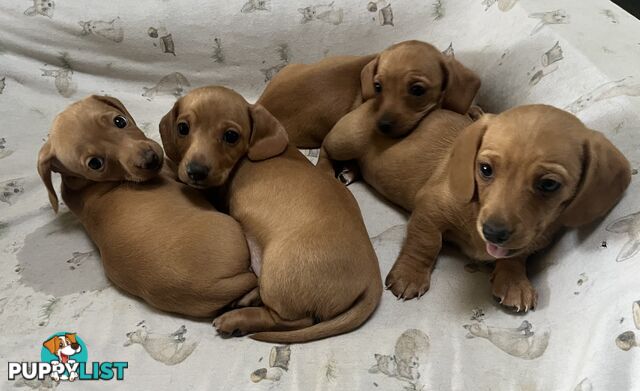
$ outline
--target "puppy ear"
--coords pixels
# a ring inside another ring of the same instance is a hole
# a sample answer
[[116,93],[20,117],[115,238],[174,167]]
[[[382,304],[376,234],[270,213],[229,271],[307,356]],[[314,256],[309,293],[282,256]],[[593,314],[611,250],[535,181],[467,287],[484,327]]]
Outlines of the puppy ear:
[[481,84],[480,78],[476,74],[454,58],[443,56],[443,66],[446,76],[446,81],[443,96],[442,107],[462,114],[466,114]]
[[284,127],[269,111],[259,104],[250,107],[249,109],[252,120],[253,126],[248,153],[248,158],[252,161],[258,161],[267,159],[278,155],[284,152],[287,147],[289,142],[287,133]]
[[57,336],[53,336],[53,337],[43,343],[43,345],[50,353],[55,355],[57,351],[58,343],[58,338]]
[[122,103],[116,98],[108,96],[98,95],[91,95],[90,98],[97,100],[120,111],[120,112],[124,114],[135,123],[134,119]]
[[175,163],[180,162],[180,157],[176,146],[175,137],[176,121],[179,114],[179,99],[167,114],[164,115],[159,124],[159,130],[164,150],[167,157]]
[[69,333],[71,334],[66,334],[66,338],[72,343],[77,343],[76,337],[76,333]]
[[361,89],[363,101],[373,98],[375,95],[375,91],[373,86],[373,82],[376,71],[377,70],[378,56],[377,56],[372,60],[362,69],[360,77],[361,79]]
[[51,144],[49,139],[42,147],[39,152],[37,170],[47,190],[50,203],[55,213],[58,213],[59,203],[57,195],[53,186],[51,177],[52,169],[52,162],[55,157],[55,153]]
[[487,128],[491,116],[485,115],[480,119],[469,125],[459,134],[454,143],[449,163],[449,186],[451,191],[455,198],[461,202],[468,203],[473,199],[475,192],[475,184],[476,156]]
[[575,196],[563,213],[562,220],[565,226],[576,227],[589,223],[603,216],[618,202],[631,180],[631,171],[629,162],[616,147],[599,132],[590,130],[582,146],[583,152],[583,168],[581,181]]

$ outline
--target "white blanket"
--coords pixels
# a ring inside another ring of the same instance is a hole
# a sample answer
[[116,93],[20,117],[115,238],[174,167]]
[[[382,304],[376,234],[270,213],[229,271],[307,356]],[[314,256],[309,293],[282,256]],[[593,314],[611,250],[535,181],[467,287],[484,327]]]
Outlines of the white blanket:
[[[120,97],[146,134],[158,140],[158,122],[177,97],[196,86],[223,83],[254,101],[272,75],[288,63],[315,61],[331,55],[373,53],[404,39],[421,39],[454,52],[456,57],[481,75],[483,82],[477,101],[486,111],[497,112],[523,103],[548,103],[573,112],[593,128],[604,132],[626,155],[636,169],[640,163],[640,22],[607,0],[374,0],[294,1],[276,0],[176,1],[6,0],[0,6],[0,389],[35,388],[57,387],[51,380],[8,380],[7,361],[40,361],[43,341],[58,331],[74,332],[83,339],[89,362],[128,361],[124,381],[77,381],[74,389],[117,389],[325,390],[640,390],[640,303],[640,246],[640,185],[636,174],[624,199],[604,220],[585,229],[566,232],[562,239],[532,261],[531,278],[539,293],[539,308],[524,315],[503,310],[491,297],[487,270],[474,266],[453,248],[440,255],[429,292],[420,300],[399,302],[387,291],[375,315],[358,331],[314,343],[279,348],[245,338],[222,340],[208,323],[161,313],[114,288],[104,276],[97,252],[66,207],[55,217],[34,166],[53,116],[73,101],[95,92]],[[360,183],[350,186],[360,205],[385,276],[398,254],[405,232],[406,216]],[[61,381],[59,388],[73,388]]]

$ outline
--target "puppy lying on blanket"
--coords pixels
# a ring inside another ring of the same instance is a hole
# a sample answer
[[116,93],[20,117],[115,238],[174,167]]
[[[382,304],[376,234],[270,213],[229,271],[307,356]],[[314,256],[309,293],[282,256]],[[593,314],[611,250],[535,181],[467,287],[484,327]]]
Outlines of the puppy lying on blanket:
[[[412,133],[403,139],[392,139],[377,133],[371,113],[375,108],[373,102],[368,102],[341,119],[322,144],[330,158],[340,160],[357,159],[364,179],[388,199],[412,212],[409,222],[406,241],[396,262],[386,279],[386,286],[399,298],[410,299],[421,296],[429,289],[431,274],[443,240],[452,241],[469,257],[482,261],[495,260],[495,269],[491,277],[493,293],[503,305],[526,311],[536,305],[537,295],[526,275],[526,256],[546,246],[559,228],[582,226],[606,214],[617,202],[630,182],[630,162],[600,133],[589,129],[571,114],[550,106],[540,105],[521,106],[497,115],[485,115],[472,124],[470,118],[450,111],[438,110],[426,117]],[[321,164],[330,171],[324,160]]]
[[199,188],[224,187],[230,215],[240,222],[248,238],[253,263],[261,263],[259,279],[260,296],[265,306],[233,310],[215,319],[214,325],[222,335],[239,335],[255,333],[252,338],[263,341],[282,343],[305,342],[351,331],[359,326],[372,314],[381,297],[382,285],[377,259],[367,234],[357,203],[349,191],[332,178],[319,171],[296,149],[288,144],[287,134],[283,126],[261,105],[249,105],[243,97],[231,90],[221,87],[206,87],[194,90],[177,101],[172,110],[162,119],[160,127],[163,144],[169,158],[178,164],[178,176],[184,182]]
[[411,131],[423,117],[433,110],[440,107],[463,114],[467,112],[480,85],[479,77],[452,57],[447,57],[430,44],[419,41],[405,41],[392,46],[377,55],[331,57],[314,64],[291,64],[282,69],[269,83],[258,102],[273,114],[284,126],[292,143],[299,148],[318,148],[327,134],[339,119],[368,99],[375,98],[374,114],[377,125],[381,131],[393,136],[401,136]]
[[48,190],[52,207],[57,213],[58,199],[51,180],[52,170],[62,175],[62,199],[80,220],[100,251],[106,274],[115,285],[162,310],[198,317],[214,317],[221,309],[256,288],[258,279],[249,269],[249,253],[241,227],[230,217],[214,210],[203,196],[160,171],[163,165],[163,151],[157,143],[145,137],[121,102],[114,98],[103,96],[91,96],[70,106],[55,118],[48,140],[39,152],[38,171]]

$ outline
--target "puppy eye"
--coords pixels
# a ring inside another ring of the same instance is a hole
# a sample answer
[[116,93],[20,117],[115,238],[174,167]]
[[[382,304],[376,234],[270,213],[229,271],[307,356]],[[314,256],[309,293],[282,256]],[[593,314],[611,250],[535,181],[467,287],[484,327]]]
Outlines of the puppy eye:
[[95,170],[101,170],[104,165],[104,161],[102,158],[98,157],[92,157],[87,160],[87,165],[90,169]]
[[179,134],[183,136],[185,136],[189,134],[189,129],[190,131],[189,125],[185,122],[181,122],[177,124],[177,129]]
[[376,93],[378,93],[382,92],[382,84],[379,82],[374,82],[374,89]]
[[547,193],[551,193],[556,191],[561,187],[560,183],[554,180],[550,179],[543,179],[538,182],[537,187],[541,192]]
[[236,143],[239,140],[240,136],[236,130],[232,129],[227,129],[224,134],[222,138],[224,142],[232,145]]
[[493,170],[491,166],[488,164],[483,163],[479,165],[479,170],[482,177],[486,179],[492,178],[493,174]]
[[115,126],[121,129],[126,127],[127,125],[127,120],[124,116],[120,115],[118,115],[114,117],[113,122]]
[[413,84],[415,85],[410,86],[409,91],[410,94],[414,96],[421,96],[425,94],[426,90],[423,86],[418,84]]

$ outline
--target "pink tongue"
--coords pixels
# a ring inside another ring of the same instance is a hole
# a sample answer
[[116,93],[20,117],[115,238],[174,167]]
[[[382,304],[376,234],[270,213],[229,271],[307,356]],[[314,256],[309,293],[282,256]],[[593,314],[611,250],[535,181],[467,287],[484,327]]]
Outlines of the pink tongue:
[[509,250],[490,243],[486,243],[486,250],[488,254],[495,258],[502,258],[506,257],[509,251]]

